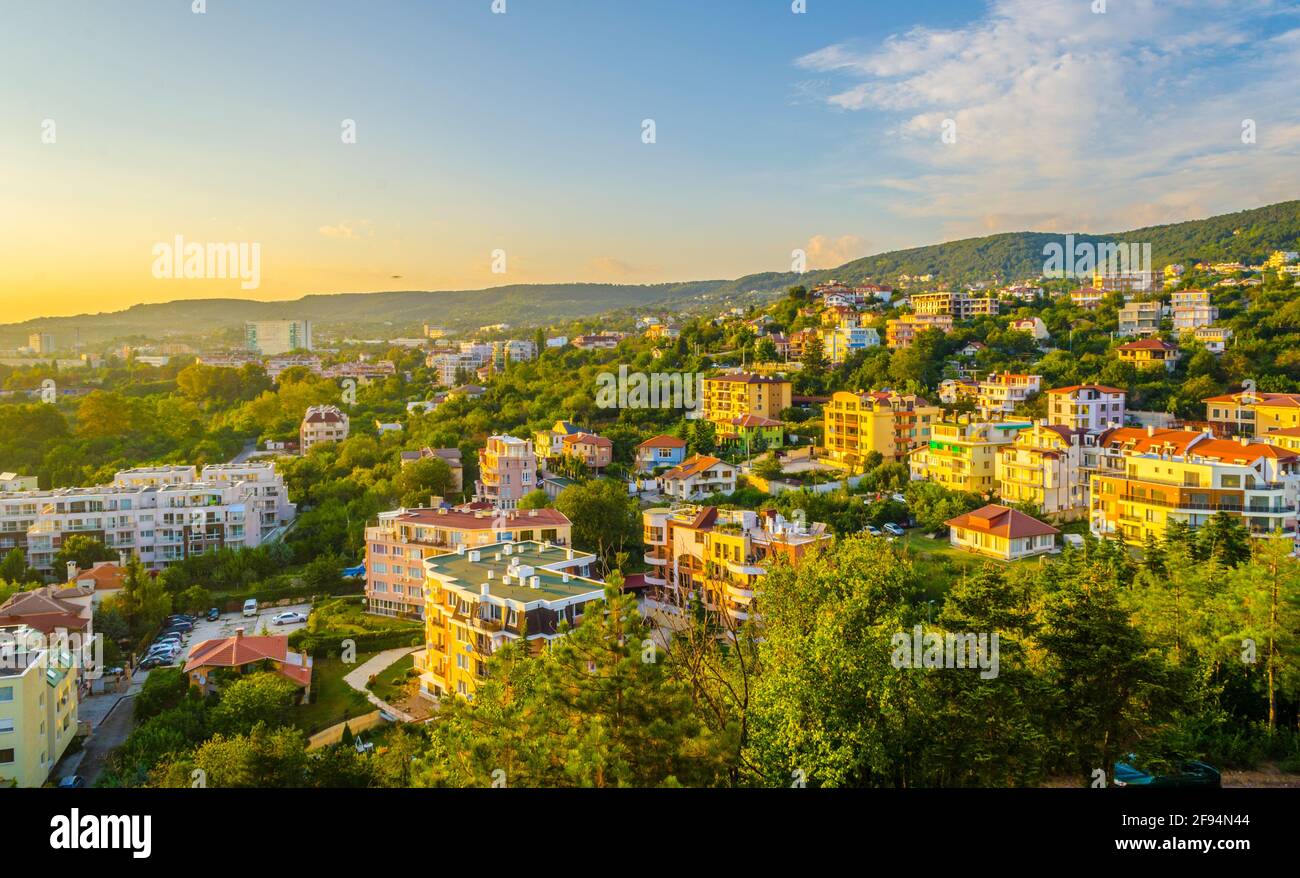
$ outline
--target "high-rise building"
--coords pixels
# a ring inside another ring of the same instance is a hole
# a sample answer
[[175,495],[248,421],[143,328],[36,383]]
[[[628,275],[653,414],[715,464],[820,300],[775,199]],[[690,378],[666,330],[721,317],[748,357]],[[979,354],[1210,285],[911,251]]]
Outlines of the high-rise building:
[[264,355],[278,355],[297,350],[312,350],[312,325],[310,320],[299,320],[283,319],[279,320],[251,321],[245,324],[246,348]]

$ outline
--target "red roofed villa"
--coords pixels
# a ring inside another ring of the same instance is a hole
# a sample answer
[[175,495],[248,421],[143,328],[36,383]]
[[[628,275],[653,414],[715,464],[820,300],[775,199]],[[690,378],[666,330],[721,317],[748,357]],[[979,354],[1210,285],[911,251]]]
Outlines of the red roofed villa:
[[945,522],[950,530],[950,544],[954,547],[1006,561],[1010,561],[1050,552],[1055,548],[1059,530],[1015,509],[993,503]]
[[216,691],[219,687],[213,677],[214,673],[223,669],[242,674],[265,669],[279,673],[299,686],[305,698],[310,692],[313,663],[311,656],[288,651],[288,635],[245,636],[242,628],[238,629],[233,636],[202,641],[191,648],[184,670],[192,685],[207,693]]

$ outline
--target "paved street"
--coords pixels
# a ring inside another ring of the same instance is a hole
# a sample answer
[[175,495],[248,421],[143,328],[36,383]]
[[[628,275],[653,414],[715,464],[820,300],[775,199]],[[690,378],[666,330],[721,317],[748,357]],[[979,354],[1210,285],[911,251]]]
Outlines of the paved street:
[[75,773],[84,777],[88,786],[93,784],[105,767],[109,753],[121,744],[130,733],[134,725],[134,713],[135,695],[131,694],[121,698],[100,724],[96,726],[84,746],[80,763],[73,770],[62,772],[66,774]]

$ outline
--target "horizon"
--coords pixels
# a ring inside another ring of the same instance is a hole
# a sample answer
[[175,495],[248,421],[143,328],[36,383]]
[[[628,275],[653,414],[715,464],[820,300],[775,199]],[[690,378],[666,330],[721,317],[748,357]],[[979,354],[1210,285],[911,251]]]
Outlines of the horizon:
[[[1275,203],[1300,188],[1300,108],[1289,82],[1289,61],[1300,42],[1300,8],[1270,0],[1112,3],[1103,15],[1084,2],[1044,7],[1029,0],[925,0],[883,11],[823,0],[795,15],[787,2],[762,10],[736,0],[696,8],[683,0],[605,8],[576,0],[547,4],[510,0],[503,15],[484,2],[432,7],[406,1],[363,10],[332,0],[304,13],[237,2],[177,3],[147,0],[125,21],[108,9],[60,0],[14,11],[16,29],[35,36],[1,60],[0,94],[10,108],[0,158],[15,173],[0,235],[9,246],[0,273],[7,323],[120,311],[135,305],[201,299],[285,302],[311,295],[484,291],[523,284],[655,285],[791,271],[793,251],[804,252],[808,270],[830,269],[866,256],[1017,231],[1089,234],[1201,219]],[[252,244],[260,249],[256,282],[205,266],[197,278],[158,274],[154,249],[178,237],[191,242]]]

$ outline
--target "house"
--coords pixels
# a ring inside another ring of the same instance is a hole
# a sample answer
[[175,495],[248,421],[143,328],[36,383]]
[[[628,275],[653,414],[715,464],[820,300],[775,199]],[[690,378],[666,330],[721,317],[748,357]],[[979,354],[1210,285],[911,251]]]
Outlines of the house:
[[332,405],[317,405],[308,408],[300,425],[299,438],[299,449],[304,456],[316,445],[332,442],[341,442],[347,439],[349,434],[349,418],[341,409]]
[[687,444],[684,440],[669,435],[658,435],[641,443],[636,447],[635,460],[638,472],[649,473],[664,467],[675,467],[681,463],[685,456]]
[[1192,334],[1196,341],[1200,342],[1210,352],[1214,354],[1222,354],[1234,336],[1233,330],[1226,327],[1202,326],[1193,330]]
[[979,391],[979,382],[966,378],[946,379],[940,382],[938,390],[938,395],[941,403],[945,405],[954,405],[963,401],[969,401],[973,403],[978,399]]
[[1041,385],[1041,376],[1005,372],[991,374],[984,379],[978,382],[977,406],[983,416],[988,417],[995,414],[1011,414],[1017,406],[1024,404],[1029,398],[1039,392]]
[[1045,324],[1040,317],[1034,316],[1028,318],[1013,320],[1009,325],[1010,330],[1029,334],[1037,341],[1041,342],[1050,340],[1050,334]]
[[534,436],[534,448],[539,458],[545,460],[558,457],[563,453],[563,441],[565,437],[585,432],[583,428],[569,421],[558,419],[550,429],[537,431]]
[[1300,394],[1274,393],[1251,390],[1244,390],[1237,393],[1212,397],[1203,400],[1207,407],[1207,421],[1219,427],[1224,435],[1238,434],[1249,436],[1263,436],[1277,430],[1300,427]]
[[1122,345],[1116,348],[1117,357],[1122,362],[1128,363],[1140,368],[1162,367],[1171,372],[1175,369],[1179,358],[1179,351],[1176,345],[1154,338],[1148,338]]
[[784,423],[778,420],[752,415],[742,415],[734,418],[716,435],[720,442],[732,444],[748,449],[760,449],[779,448],[784,445]]
[[380,513],[376,522],[365,529],[367,612],[376,615],[420,618],[424,611],[424,573],[421,562],[426,558],[457,551],[460,547],[475,548],[503,541],[539,541],[562,547],[570,545],[572,525],[564,514],[552,508],[501,512],[468,504],[452,508],[432,503],[431,508],[399,509]]
[[1190,331],[1213,324],[1219,315],[1217,307],[1211,304],[1211,296],[1207,290],[1187,289],[1172,293],[1171,300],[1173,315],[1173,328],[1175,332]]
[[685,460],[678,466],[659,477],[660,489],[664,495],[686,502],[704,499],[715,494],[731,494],[736,490],[737,475],[736,468],[715,457],[697,454]]
[[79,571],[73,561],[68,563],[68,585],[91,589],[93,593],[93,603],[99,603],[103,598],[116,592],[123,587],[125,568],[120,562],[100,561],[92,564],[91,568]]
[[1138,336],[1147,337],[1156,334],[1160,331],[1164,310],[1160,302],[1156,301],[1129,302],[1119,310],[1116,335],[1126,337]]
[[303,698],[310,694],[313,664],[312,656],[289,651],[287,635],[246,636],[242,627],[231,637],[206,640],[192,646],[183,670],[191,684],[207,694],[219,690],[220,671],[238,674],[255,672],[264,669],[279,673],[303,690]]
[[578,432],[563,437],[561,453],[563,457],[574,458],[582,461],[589,470],[597,473],[612,462],[613,440],[588,432]]
[[952,332],[955,320],[951,314],[905,314],[896,319],[889,319],[886,324],[886,344],[891,350],[904,349],[913,345],[918,334],[930,329],[935,329],[946,334]]
[[386,422],[376,419],[375,424],[376,433],[381,437],[389,433],[394,433],[401,432],[403,428],[402,424],[397,422]]
[[974,511],[946,521],[950,531],[950,544],[954,547],[1006,561],[1012,561],[1049,552],[1055,548],[1059,530],[1015,509],[994,504],[990,504]]
[[1108,295],[1107,291],[1094,287],[1082,287],[1070,292],[1069,297],[1074,305],[1085,310],[1092,310],[1099,306],[1104,299]]
[[705,378],[703,382],[703,418],[714,424],[721,433],[730,428],[732,420],[739,416],[752,415],[772,420],[779,420],[781,412],[792,405],[792,382],[782,377],[768,376],[745,372],[733,372]]
[[58,635],[69,636],[68,651],[81,671],[79,682],[87,686],[96,669],[93,618],[94,590],[90,586],[74,585],[49,585],[11,595],[0,607],[0,628],[24,627],[47,638]]
[[987,349],[987,345],[978,341],[970,341],[962,348],[958,352],[960,356],[969,359],[976,357],[980,352]]
[[24,491],[38,491],[38,481],[36,476],[20,476],[13,472],[0,472],[0,493]]

